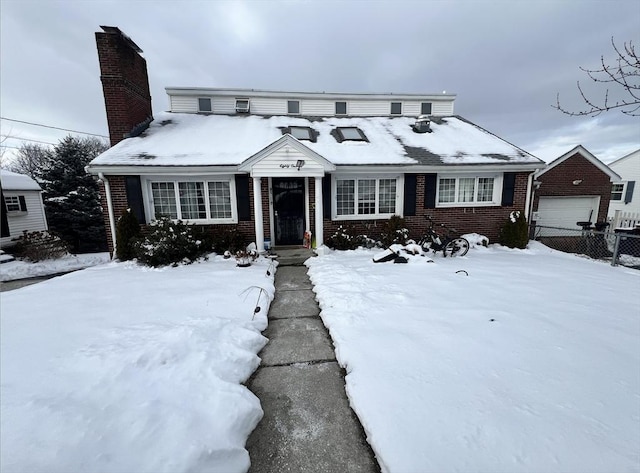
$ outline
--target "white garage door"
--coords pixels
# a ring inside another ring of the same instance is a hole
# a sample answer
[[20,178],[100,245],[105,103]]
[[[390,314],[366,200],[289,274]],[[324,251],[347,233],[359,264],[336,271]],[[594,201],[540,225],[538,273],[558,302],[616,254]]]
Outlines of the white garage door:
[[[539,201],[537,225],[544,226],[557,227],[573,229],[581,229],[576,223],[579,221],[588,221],[595,222],[597,219],[600,197],[598,196],[585,196],[583,197],[540,197]],[[541,229],[540,236],[544,236],[561,235],[563,232]]]

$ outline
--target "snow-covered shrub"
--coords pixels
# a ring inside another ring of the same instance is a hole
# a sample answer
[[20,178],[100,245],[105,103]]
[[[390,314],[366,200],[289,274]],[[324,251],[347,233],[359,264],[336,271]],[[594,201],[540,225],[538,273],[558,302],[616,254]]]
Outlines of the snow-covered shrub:
[[58,237],[46,231],[41,231],[29,232],[25,230],[22,235],[18,239],[16,244],[13,249],[16,256],[21,257],[33,262],[50,259],[56,259],[68,253],[68,244]]
[[517,248],[522,249],[526,248],[529,240],[528,229],[528,225],[525,217],[523,213],[519,211],[513,211],[505,222],[501,228],[499,236],[499,243],[510,248]]
[[173,221],[165,216],[151,223],[148,235],[135,243],[136,256],[141,263],[154,267],[169,265],[175,266],[179,263],[189,264],[204,256],[208,250],[205,243],[200,239],[198,234],[202,231],[179,220]]
[[384,247],[388,247],[393,244],[405,245],[409,236],[409,231],[406,227],[405,220],[399,216],[393,215],[391,218],[383,223],[380,238],[381,243]]
[[336,231],[336,232],[329,237],[326,242],[326,245],[333,249],[340,250],[347,250],[356,249],[359,245],[358,239],[354,233],[354,231],[351,227],[340,226]]
[[121,261],[125,261],[130,260],[136,257],[135,248],[135,240],[140,236],[140,227],[137,219],[134,213],[129,209],[125,209],[119,218],[116,224],[116,256]]
[[235,228],[231,229],[224,229],[213,235],[212,240],[212,247],[215,252],[219,254],[223,254],[227,251],[234,253],[244,250],[246,247],[245,237]]

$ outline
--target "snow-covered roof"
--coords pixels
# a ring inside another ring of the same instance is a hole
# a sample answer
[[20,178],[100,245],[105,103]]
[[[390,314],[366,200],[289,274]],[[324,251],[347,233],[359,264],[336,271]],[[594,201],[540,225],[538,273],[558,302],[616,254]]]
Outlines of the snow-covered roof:
[[[408,165],[415,164],[438,165],[495,164],[537,164],[542,162],[528,153],[458,116],[440,117],[432,119],[431,133],[418,134],[411,129],[416,119],[408,117],[308,117],[240,115],[206,115],[166,112],[159,115],[141,136],[124,140],[94,159],[90,166],[116,165],[155,166],[179,166],[238,165],[281,137],[283,128],[294,126],[311,127],[317,134],[316,141],[301,141],[308,147],[335,165]],[[340,144],[332,134],[336,127],[359,127],[364,133],[369,141],[344,141]]]
[[3,190],[30,190],[39,191],[42,189],[35,180],[28,176],[2,169],[0,169],[0,182]]

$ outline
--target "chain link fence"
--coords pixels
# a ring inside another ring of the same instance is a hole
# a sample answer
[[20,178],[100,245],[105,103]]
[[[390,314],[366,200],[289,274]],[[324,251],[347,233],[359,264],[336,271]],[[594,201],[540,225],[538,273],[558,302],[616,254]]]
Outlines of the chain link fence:
[[640,269],[640,227],[629,229],[618,229],[611,231],[598,231],[592,228],[582,229],[574,229],[555,227],[532,225],[530,229],[530,238],[540,242],[549,247],[561,251],[581,255],[591,258],[610,262],[613,266],[622,265],[636,269]]

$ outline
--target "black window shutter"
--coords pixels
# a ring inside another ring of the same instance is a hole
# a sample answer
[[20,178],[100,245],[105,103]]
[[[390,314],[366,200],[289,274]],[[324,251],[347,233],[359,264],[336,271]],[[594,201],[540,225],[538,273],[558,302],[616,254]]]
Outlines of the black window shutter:
[[404,179],[404,216],[416,216],[416,200],[417,174],[405,174]]
[[516,173],[510,173],[506,172],[508,173],[504,173],[503,181],[502,198],[502,206],[512,206],[514,203],[514,197],[515,187]]
[[323,204],[323,219],[331,219],[331,175],[325,175],[322,180]]
[[146,223],[143,200],[141,181],[139,176],[127,176],[125,179],[125,185],[127,197],[127,202],[128,206],[134,214],[139,223],[142,224]]
[[237,205],[238,221],[251,221],[251,214],[249,194],[249,175],[235,175],[236,193]]
[[425,174],[425,182],[424,203],[424,207],[428,209],[432,209],[436,207],[436,198],[437,174]]
[[627,204],[631,202],[632,200],[635,183],[635,181],[628,181],[624,199],[624,203]]
[[27,209],[25,197],[26,196],[20,195],[19,198],[20,211],[26,212],[27,210]]
[[0,199],[1,203],[0,212],[1,215],[0,220],[1,220],[0,227],[0,237],[6,237],[10,236],[10,232],[8,223],[6,203],[5,202],[4,196],[0,188]]

